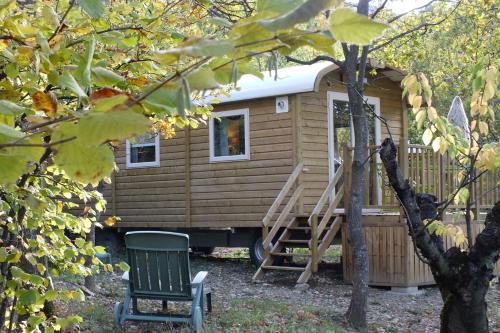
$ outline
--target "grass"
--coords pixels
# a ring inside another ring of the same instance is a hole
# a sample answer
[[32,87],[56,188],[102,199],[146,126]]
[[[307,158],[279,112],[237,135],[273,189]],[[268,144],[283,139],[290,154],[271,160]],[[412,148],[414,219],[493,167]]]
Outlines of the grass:
[[333,313],[313,306],[308,306],[293,304],[286,302],[263,298],[258,299],[248,297],[231,301],[227,309],[220,312],[214,312],[209,318],[206,323],[205,331],[208,333],[217,332],[287,332],[291,333],[296,332],[308,332],[337,333],[344,332],[333,320]]
[[[325,252],[322,258],[323,261],[327,263],[339,263],[342,256],[342,250],[340,245],[331,245]],[[294,254],[303,255],[309,255],[310,253],[310,249],[308,248],[296,248],[292,250]],[[301,261],[299,260],[293,259],[296,261]]]

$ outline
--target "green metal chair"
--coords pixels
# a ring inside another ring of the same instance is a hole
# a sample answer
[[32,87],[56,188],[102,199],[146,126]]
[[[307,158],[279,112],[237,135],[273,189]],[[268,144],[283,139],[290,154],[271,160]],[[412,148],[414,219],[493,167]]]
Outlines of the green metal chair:
[[[195,332],[201,332],[203,324],[203,309],[204,281],[208,273],[204,271],[198,273],[195,278],[191,280],[189,260],[189,239],[188,235],[177,233],[153,231],[143,232],[128,232],[125,236],[126,249],[130,271],[125,273],[122,278],[127,282],[128,286],[124,302],[115,304],[114,311],[114,321],[116,326],[122,326],[125,321],[162,321],[184,323],[189,324]],[[173,315],[158,313],[143,313],[138,310],[137,299],[146,299],[161,300],[165,309],[168,301],[187,302],[192,302],[190,313],[185,315]],[[211,297],[207,297],[207,305],[211,312]],[[132,302],[132,311],[129,310]]]

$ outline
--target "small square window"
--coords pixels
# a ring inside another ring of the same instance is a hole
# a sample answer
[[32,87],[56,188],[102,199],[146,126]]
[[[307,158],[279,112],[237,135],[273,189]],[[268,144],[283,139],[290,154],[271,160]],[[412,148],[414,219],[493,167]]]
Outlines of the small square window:
[[214,116],[210,121],[209,133],[210,149],[210,162],[244,160],[249,159],[249,128],[248,109],[230,111],[214,112]]
[[127,168],[149,167],[158,166],[160,165],[159,158],[159,134],[151,134],[149,133],[138,137],[131,141],[127,140],[126,143],[126,164]]

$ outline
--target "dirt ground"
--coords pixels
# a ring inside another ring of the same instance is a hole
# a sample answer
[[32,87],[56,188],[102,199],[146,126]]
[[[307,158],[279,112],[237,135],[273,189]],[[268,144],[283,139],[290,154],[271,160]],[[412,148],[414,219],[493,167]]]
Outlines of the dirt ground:
[[[301,291],[294,288],[297,272],[269,273],[261,283],[252,283],[252,276],[255,271],[244,250],[217,249],[213,255],[203,257],[193,256],[191,260],[192,276],[202,270],[208,271],[207,284],[213,295],[213,311],[205,320],[205,332],[354,332],[346,323],[342,316],[348,308],[351,292],[351,286],[343,283],[340,264],[331,263],[320,267],[320,271],[309,280],[310,288]],[[382,288],[370,288],[368,321],[370,332],[439,332],[439,313],[442,303],[436,287],[422,288],[420,294],[415,296],[398,294]],[[125,287],[120,280],[120,273],[99,274],[97,294],[88,298],[83,304],[60,304],[61,309],[68,314],[78,314],[84,316],[84,324],[77,330],[87,332],[190,332],[187,327],[158,323],[141,323],[127,322],[123,329],[113,329],[113,306],[115,302],[123,301]],[[487,295],[491,332],[500,332],[500,289],[494,284]],[[58,282],[58,287],[76,286],[80,281],[70,281],[66,280]],[[181,311],[183,307],[169,307],[170,311]],[[147,303],[142,306],[151,307],[152,303]]]

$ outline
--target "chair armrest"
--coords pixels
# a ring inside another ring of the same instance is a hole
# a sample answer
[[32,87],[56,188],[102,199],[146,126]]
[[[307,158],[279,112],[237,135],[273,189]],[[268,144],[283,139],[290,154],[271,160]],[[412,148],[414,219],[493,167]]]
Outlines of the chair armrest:
[[121,278],[123,283],[129,282],[129,272],[127,271],[128,272],[124,272]]
[[206,277],[208,273],[207,271],[200,271],[200,273],[199,271],[193,280],[192,280],[191,284],[194,286],[202,284]]

